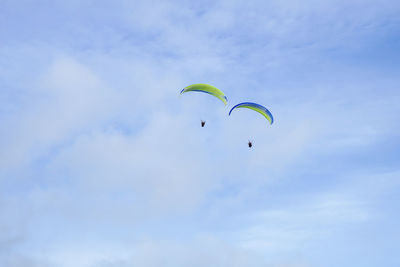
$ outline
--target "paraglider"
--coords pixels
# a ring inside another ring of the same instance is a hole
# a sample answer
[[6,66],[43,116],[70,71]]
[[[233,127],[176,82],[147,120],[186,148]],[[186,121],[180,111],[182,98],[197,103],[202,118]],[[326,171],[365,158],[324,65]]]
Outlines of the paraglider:
[[218,98],[219,99],[225,104],[223,105],[227,105],[227,98],[222,91],[215,87],[211,85],[205,84],[194,84],[188,86],[183,89],[182,88],[181,94],[192,91],[199,92],[207,93]]
[[[245,102],[235,105],[229,112],[229,116],[234,109],[239,108],[247,108],[255,111],[259,113],[265,117],[269,122],[272,126],[272,124],[274,120],[272,115],[268,109],[263,106],[262,105],[250,102]],[[252,146],[252,142],[250,141],[248,141],[248,147],[251,148]]]
[[[217,98],[223,102],[225,106],[226,104],[227,106],[227,98],[222,91],[215,87],[211,85],[205,84],[192,84],[194,85],[190,85],[181,90],[181,94],[188,92],[200,92],[209,94]],[[204,127],[205,125],[205,121],[201,120],[201,127]]]

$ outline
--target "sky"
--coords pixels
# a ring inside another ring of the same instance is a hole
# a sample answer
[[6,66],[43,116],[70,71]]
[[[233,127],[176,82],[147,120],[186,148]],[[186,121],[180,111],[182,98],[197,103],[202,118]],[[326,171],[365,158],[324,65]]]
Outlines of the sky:
[[[400,189],[400,2],[393,0],[325,0],[239,1],[235,0],[199,1],[156,1],[134,0],[97,1],[0,0],[0,192],[0,267],[99,267],[158,266],[311,267],[400,266],[398,254]],[[220,88],[228,97],[228,105],[206,94],[195,93],[179,94],[182,88],[193,83],[208,83]],[[244,101],[257,102],[267,107],[275,117],[273,126],[252,110],[240,109],[227,116],[231,106]],[[253,140],[253,148],[247,148],[247,140]],[[200,120],[206,120],[206,127],[200,128]]]

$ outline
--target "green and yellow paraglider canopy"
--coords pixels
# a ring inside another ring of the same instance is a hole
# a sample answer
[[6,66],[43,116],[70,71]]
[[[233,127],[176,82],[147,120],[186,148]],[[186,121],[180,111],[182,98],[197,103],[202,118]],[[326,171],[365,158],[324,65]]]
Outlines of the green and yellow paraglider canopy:
[[194,84],[186,87],[181,91],[181,94],[184,93],[193,91],[207,93],[216,97],[222,101],[226,106],[227,104],[227,98],[222,91],[215,87],[211,85],[205,84]]

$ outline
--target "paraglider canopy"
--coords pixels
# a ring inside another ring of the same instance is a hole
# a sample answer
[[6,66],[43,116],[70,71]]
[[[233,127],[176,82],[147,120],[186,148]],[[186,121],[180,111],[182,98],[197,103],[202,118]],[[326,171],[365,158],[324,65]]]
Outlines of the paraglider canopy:
[[224,104],[225,105],[227,105],[227,98],[222,91],[215,87],[211,85],[205,84],[194,84],[188,86],[183,89],[182,88],[181,94],[188,92],[194,91],[197,92],[201,92],[209,94],[214,96],[221,100]]
[[233,110],[237,108],[246,108],[251,109],[261,114],[268,120],[270,124],[272,124],[274,120],[272,115],[268,109],[263,106],[262,105],[250,102],[245,102],[235,105],[229,112],[229,116]]

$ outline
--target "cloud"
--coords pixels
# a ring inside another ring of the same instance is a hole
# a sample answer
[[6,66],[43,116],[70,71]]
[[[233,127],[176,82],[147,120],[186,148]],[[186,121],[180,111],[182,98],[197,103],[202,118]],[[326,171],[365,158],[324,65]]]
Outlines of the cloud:
[[128,254],[126,249],[122,248],[118,249],[120,256],[116,259],[106,251],[101,256],[97,255],[96,260],[92,258],[95,254],[88,253],[86,254],[76,254],[71,257],[67,257],[69,248],[65,248],[65,254],[60,255],[61,258],[68,258],[68,264],[60,264],[60,266],[86,266],[83,262],[94,262],[87,266],[99,267],[128,266],[134,265],[149,266],[185,266],[189,265],[194,266],[203,266],[206,264],[210,266],[267,266],[273,267],[284,266],[291,267],[310,266],[305,264],[299,258],[298,263],[287,261],[281,263],[271,262],[261,254],[257,254],[248,250],[239,249],[231,244],[211,236],[199,236],[192,239],[178,242],[170,240],[142,240],[139,244],[135,244],[128,249]]
[[314,198],[301,205],[296,205],[291,208],[286,208],[283,210],[270,210],[258,212],[252,216],[252,220],[256,224],[242,233],[242,246],[266,252],[273,254],[285,250],[300,250],[310,242],[315,242],[319,239],[326,239],[339,229],[340,225],[345,225],[351,223],[357,224],[368,221],[370,216],[366,203],[361,202],[342,195],[328,195],[324,194],[316,199]]
[[[150,202],[157,206],[161,205],[158,212],[176,208],[190,206],[202,198],[207,191],[214,187],[218,180],[214,180],[212,173],[216,167],[207,163],[205,153],[201,149],[202,143],[193,143],[192,139],[201,141],[194,129],[188,129],[188,119],[176,118],[167,113],[158,113],[150,120],[150,124],[137,135],[130,136],[117,131],[103,133],[95,132],[81,137],[73,144],[59,153],[48,166],[52,173],[63,176],[71,182],[87,190],[114,191],[126,191],[137,198]],[[193,155],[189,157],[187,150],[193,151]],[[189,130],[185,132],[185,128]]]
[[[190,1],[157,2],[149,6],[147,1],[119,1],[110,3],[89,1],[5,3],[0,14],[2,45],[0,49],[0,118],[0,177],[1,208],[0,263],[6,266],[160,266],[318,266],[320,254],[313,253],[325,244],[334,247],[328,256],[340,254],[339,247],[358,247],[362,253],[351,255],[355,259],[366,258],[365,238],[379,235],[383,217],[398,219],[391,213],[396,200],[393,195],[397,188],[397,154],[399,129],[394,121],[398,120],[397,88],[398,76],[393,66],[397,52],[388,45],[395,41],[399,5],[391,1],[288,1],[275,2],[222,1],[197,3]],[[225,91],[232,105],[240,101],[255,101],[268,106],[277,120],[271,127],[257,114],[244,110],[227,117],[227,109],[206,95],[190,94],[179,97],[179,88],[195,82],[210,82]],[[335,237],[345,235],[351,240],[345,246]],[[375,256],[384,258],[386,251],[376,249]],[[253,140],[254,146],[250,151],[246,145],[248,138]],[[199,128],[200,118],[208,121],[205,128]]]
[[2,150],[2,169],[14,168],[22,166],[27,166],[35,160],[48,153],[56,146],[68,141],[73,135],[83,131],[94,125],[98,124],[105,119],[110,117],[111,107],[115,105],[114,96],[109,94],[109,91],[96,76],[84,67],[70,59],[61,59],[45,71],[37,84],[31,84],[39,90],[30,92],[29,102],[17,112],[9,116],[5,122],[6,127],[2,134],[5,150]]

